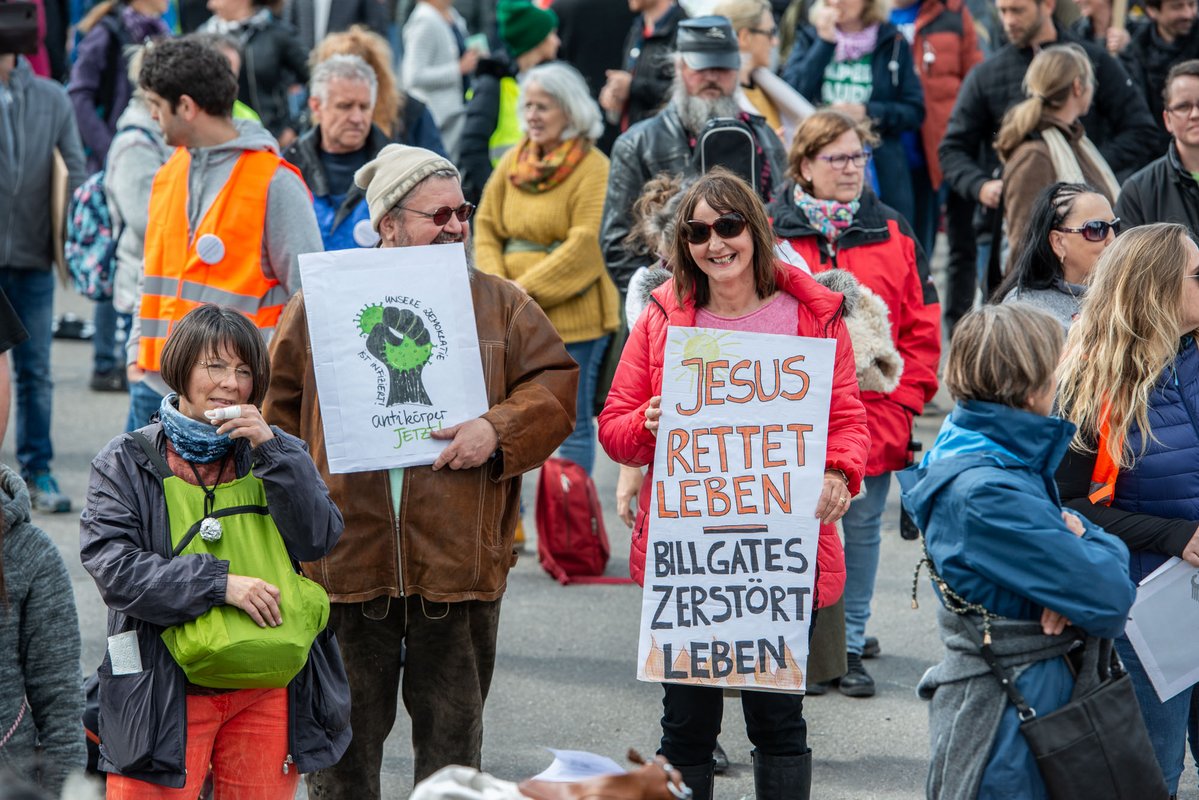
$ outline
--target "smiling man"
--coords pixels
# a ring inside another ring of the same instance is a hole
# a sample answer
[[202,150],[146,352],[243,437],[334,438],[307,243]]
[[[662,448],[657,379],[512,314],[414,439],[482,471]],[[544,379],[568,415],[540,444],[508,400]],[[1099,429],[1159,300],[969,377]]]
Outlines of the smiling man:
[[284,157],[299,168],[313,196],[314,207],[325,250],[374,246],[380,238],[371,225],[364,191],[355,185],[353,178],[355,172],[375,157],[389,142],[387,135],[372,122],[378,87],[375,73],[362,58],[352,55],[335,55],[315,66],[310,81],[309,106],[316,126],[284,151]]
[[[1121,61],[1129,73],[1135,85],[1144,93],[1155,120],[1161,120],[1164,106],[1162,96],[1167,74],[1175,64],[1199,57],[1199,26],[1195,23],[1199,13],[1198,0],[1146,0],[1146,13],[1153,24],[1142,26],[1135,31],[1129,44],[1120,54]],[[1158,135],[1154,142],[1154,152],[1163,152],[1170,140],[1168,125],[1158,128]]]
[[747,124],[764,154],[763,177],[777,185],[784,176],[786,165],[785,149],[764,118],[742,113],[733,95],[738,86],[741,61],[739,45],[729,20],[723,17],[700,17],[680,22],[677,32],[677,56],[674,89],[670,103],[657,115],[634,125],[618,138],[612,150],[609,180],[600,237],[606,265],[622,295],[634,270],[652,260],[649,253],[635,251],[625,242],[633,223],[632,208],[647,181],[660,173],[694,174],[692,143],[711,119],[736,117]]
[[211,46],[186,38],[159,43],[146,52],[139,80],[152,116],[162,130],[165,143],[177,149],[153,178],[144,253],[144,285],[127,348],[132,412],[146,425],[168,388],[159,374],[161,350],[171,329],[190,310],[205,302],[235,309],[250,318],[269,341],[286,300],[299,289],[298,254],[321,250],[321,240],[309,196],[297,170],[279,155],[275,138],[258,123],[230,118],[238,84],[225,57]]

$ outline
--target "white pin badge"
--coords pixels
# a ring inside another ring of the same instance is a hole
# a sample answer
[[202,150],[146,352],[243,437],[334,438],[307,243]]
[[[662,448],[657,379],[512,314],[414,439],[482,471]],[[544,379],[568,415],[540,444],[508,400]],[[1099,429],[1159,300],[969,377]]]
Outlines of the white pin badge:
[[369,219],[363,219],[356,223],[353,229],[353,237],[354,241],[359,247],[366,248],[373,248],[379,242],[380,238],[379,234],[375,231]]
[[196,244],[196,252],[201,261],[210,265],[214,265],[220,262],[224,258],[226,250],[225,245],[221,238],[215,234],[207,233],[199,238]]

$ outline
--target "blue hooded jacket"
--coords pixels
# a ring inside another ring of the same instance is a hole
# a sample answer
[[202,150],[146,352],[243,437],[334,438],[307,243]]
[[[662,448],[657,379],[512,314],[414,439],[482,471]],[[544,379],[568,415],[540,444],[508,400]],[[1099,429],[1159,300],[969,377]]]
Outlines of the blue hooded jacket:
[[[1128,573],[1128,551],[1122,541],[1080,517],[1086,532],[1079,538],[1065,527],[1054,474],[1076,428],[1067,421],[993,403],[968,401],[959,403],[945,421],[933,447],[920,464],[899,474],[903,504],[924,534],[928,554],[941,577],[958,595],[1003,617],[1038,621],[1045,607],[1059,612],[1089,635],[1111,638],[1121,635],[1136,589]],[[1020,729],[1014,706],[1006,707],[980,789],[979,798],[1043,798],[1048,795]],[[1017,685],[1031,705],[1042,715],[1068,702],[1074,681],[1063,658],[1033,663],[1018,676]]]

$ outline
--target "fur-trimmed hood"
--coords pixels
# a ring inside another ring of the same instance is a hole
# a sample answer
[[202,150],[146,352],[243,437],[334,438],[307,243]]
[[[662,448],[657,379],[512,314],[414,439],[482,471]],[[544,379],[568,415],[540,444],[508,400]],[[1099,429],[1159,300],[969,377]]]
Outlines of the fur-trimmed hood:
[[843,315],[854,348],[855,364],[860,390],[889,393],[898,387],[903,370],[903,359],[893,344],[891,325],[887,306],[877,294],[859,283],[855,277],[845,270],[834,269],[816,274],[814,278],[828,289],[842,294],[844,298]]

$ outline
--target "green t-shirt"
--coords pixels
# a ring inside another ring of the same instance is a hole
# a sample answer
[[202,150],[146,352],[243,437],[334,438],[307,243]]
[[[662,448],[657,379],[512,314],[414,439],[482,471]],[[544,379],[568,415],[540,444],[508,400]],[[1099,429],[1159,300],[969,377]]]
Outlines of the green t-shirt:
[[842,103],[866,104],[870,99],[872,92],[872,71],[871,56],[867,54],[859,59],[839,62],[835,61],[829,63],[824,72],[821,102],[827,105]]

